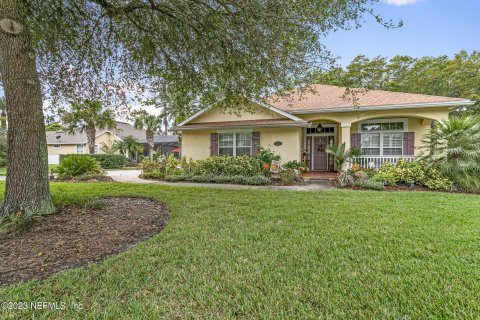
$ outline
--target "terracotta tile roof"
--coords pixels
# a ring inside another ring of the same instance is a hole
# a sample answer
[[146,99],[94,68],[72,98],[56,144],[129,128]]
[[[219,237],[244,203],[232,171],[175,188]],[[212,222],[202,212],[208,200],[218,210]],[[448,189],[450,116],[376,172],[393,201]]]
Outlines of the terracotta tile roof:
[[[294,91],[289,97],[277,99],[274,95],[266,101],[270,104],[282,110],[292,112],[305,110],[330,109],[353,108],[353,103],[348,99],[344,99],[345,87],[340,87],[328,85],[313,85],[314,92],[307,90],[301,95]],[[466,99],[427,95],[376,90],[370,90],[365,93],[361,93],[357,94],[358,102],[359,106],[381,106],[398,105],[402,105],[428,103],[455,102],[464,101],[469,101]]]
[[193,129],[199,128],[231,127],[239,127],[256,126],[260,126],[265,125],[263,126],[290,125],[298,125],[300,126],[308,124],[304,121],[295,121],[288,119],[259,119],[257,120],[247,120],[233,121],[213,122],[193,123],[187,124],[176,128],[179,129]]

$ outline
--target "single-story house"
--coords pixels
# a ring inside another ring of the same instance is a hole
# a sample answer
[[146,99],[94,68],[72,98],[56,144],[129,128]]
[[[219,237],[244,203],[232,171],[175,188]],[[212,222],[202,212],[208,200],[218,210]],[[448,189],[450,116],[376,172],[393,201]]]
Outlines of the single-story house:
[[[81,133],[78,129],[72,134],[62,131],[51,131],[46,133],[49,161],[50,164],[56,164],[59,160],[59,155],[64,154],[81,154],[88,153],[87,140],[86,132]],[[102,146],[112,146],[115,141],[121,141],[128,136],[132,136],[138,140],[144,147],[144,156],[148,155],[149,147],[145,135],[145,131],[136,129],[134,126],[128,123],[117,121],[117,126],[113,129],[97,129],[95,143],[94,154],[100,154],[105,153]],[[154,135],[155,150],[160,150],[163,154],[167,154],[172,150],[178,147],[178,135],[165,135],[167,136]]]
[[419,155],[423,137],[428,131],[433,121],[448,117],[449,112],[460,107],[472,105],[474,101],[465,99],[417,94],[372,90],[357,94],[355,99],[345,99],[346,88],[328,85],[315,85],[312,89],[302,93],[294,92],[287,97],[267,99],[267,103],[251,102],[251,108],[239,114],[221,111],[216,105],[200,111],[173,128],[181,137],[182,156],[196,160],[203,159],[213,155],[256,155],[259,145],[280,154],[282,163],[295,160],[307,162],[310,169],[316,171],[331,171],[335,169],[333,158],[326,153],[326,146],[345,143],[346,149],[355,148],[361,149],[363,162],[375,167],[385,161],[394,162],[402,158],[409,161]]

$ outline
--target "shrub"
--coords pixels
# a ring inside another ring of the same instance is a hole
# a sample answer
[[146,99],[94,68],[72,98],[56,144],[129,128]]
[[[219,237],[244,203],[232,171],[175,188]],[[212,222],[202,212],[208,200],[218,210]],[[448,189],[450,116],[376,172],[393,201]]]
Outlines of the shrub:
[[93,155],[89,155],[99,162],[101,168],[106,169],[115,169],[124,167],[128,160],[124,155],[118,154],[97,154]]
[[76,177],[84,175],[95,175],[101,173],[101,168],[97,161],[93,158],[88,155],[70,155],[62,159],[62,160],[57,169],[60,178],[69,178]]
[[165,161],[165,173],[169,175],[173,175],[182,174],[183,172],[181,169],[180,162],[181,161],[177,159],[173,153],[172,153],[164,160],[162,161]]
[[0,167],[2,167],[6,166],[6,159],[4,158],[0,158]]
[[368,180],[369,178],[368,173],[362,170],[359,170],[354,172],[353,176],[355,180]]
[[436,121],[424,140],[425,150],[428,154],[422,158],[427,161],[429,167],[435,168],[439,170],[452,181],[457,188],[469,191],[476,191],[480,190],[480,115],[472,116],[467,115],[465,116],[454,116],[442,120]]
[[[447,190],[451,188],[451,182],[441,171],[434,167],[428,167],[424,161],[420,161],[408,162],[400,161],[395,165],[388,163],[383,163],[378,173],[372,178],[377,181],[384,181],[384,176],[394,176],[397,183],[408,184],[414,184],[420,186],[426,187],[433,190]],[[378,174],[381,177],[377,178]]]
[[422,185],[430,189],[435,190],[448,190],[452,189],[452,182],[447,178],[445,176],[440,170],[433,168],[428,169],[428,170],[426,175],[422,182]]
[[267,175],[269,175],[270,166],[272,161],[280,161],[281,158],[280,155],[275,154],[271,149],[259,146],[258,152],[254,159],[253,159],[255,168],[256,167],[257,172],[262,172]]
[[193,175],[209,175],[218,176],[216,175],[235,176],[239,175],[242,176],[253,176],[258,175],[261,171],[256,167],[254,162],[251,157],[245,156],[236,157],[228,156],[213,156],[204,160],[200,160],[195,163],[196,164],[189,169]]
[[94,198],[90,198],[85,201],[83,205],[83,207],[84,211],[89,210],[99,210],[107,206],[107,204],[106,200],[101,198],[96,197]]
[[267,185],[271,183],[270,179],[261,175],[251,176],[233,175],[235,176],[215,175],[198,175],[184,174],[182,175],[169,175],[165,176],[165,180],[171,182],[187,181],[191,182],[204,183],[231,183],[247,185]]
[[384,190],[384,186],[383,183],[370,180],[359,180],[352,183],[355,185],[363,188],[377,190]]
[[146,179],[153,179],[162,180],[165,178],[165,174],[163,171],[157,170],[153,170],[151,171],[145,171],[139,175],[139,178]]
[[372,178],[373,181],[382,183],[383,185],[396,186],[396,182],[397,180],[396,176],[392,173],[388,172],[380,172]]
[[157,171],[165,172],[166,168],[166,161],[161,161],[163,160],[158,161],[154,160],[152,161],[148,159],[144,159],[142,162],[141,166],[144,173],[146,172]]
[[281,166],[284,168],[289,169],[301,170],[304,168],[306,168],[306,164],[305,163],[294,160],[292,161],[287,162]]
[[350,185],[352,185],[354,181],[353,172],[352,170],[345,170],[340,172],[336,179],[336,184],[337,182],[338,186],[343,187]]
[[278,180],[281,184],[288,185],[294,184],[294,183],[299,181],[299,178],[297,174],[294,169],[281,169],[277,174],[273,175],[272,174],[272,179]]

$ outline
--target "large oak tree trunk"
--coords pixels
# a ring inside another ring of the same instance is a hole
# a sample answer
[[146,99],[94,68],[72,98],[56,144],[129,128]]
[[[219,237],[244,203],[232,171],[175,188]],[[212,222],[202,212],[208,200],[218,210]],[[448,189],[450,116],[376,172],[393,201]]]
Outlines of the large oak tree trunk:
[[7,143],[8,147],[7,162],[6,190],[0,213],[0,218],[8,214],[20,212],[27,214],[47,214],[55,211],[51,198],[48,179],[48,162],[41,89],[36,67],[35,55],[30,34],[26,24],[26,11],[21,0],[1,0],[0,5],[0,66],[6,101],[8,108],[7,116],[8,124]]

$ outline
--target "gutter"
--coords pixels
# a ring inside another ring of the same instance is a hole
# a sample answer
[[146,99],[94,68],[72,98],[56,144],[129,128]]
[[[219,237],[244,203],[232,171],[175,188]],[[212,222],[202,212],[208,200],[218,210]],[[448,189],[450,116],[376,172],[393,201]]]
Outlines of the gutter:
[[281,124],[270,124],[248,125],[241,125],[219,126],[213,126],[191,127],[184,127],[178,126],[171,128],[171,131],[188,131],[211,130],[218,130],[223,129],[240,128],[244,129],[257,128],[264,128],[287,127],[307,127],[310,125],[307,121],[303,123]]
[[295,114],[302,114],[325,113],[337,113],[357,111],[361,110],[362,111],[388,110],[411,109],[422,108],[445,107],[453,107],[468,106],[473,105],[477,102],[470,100],[465,100],[459,101],[436,103],[405,104],[393,105],[364,106],[355,107],[335,108],[310,109],[304,110],[292,110],[288,112]]

